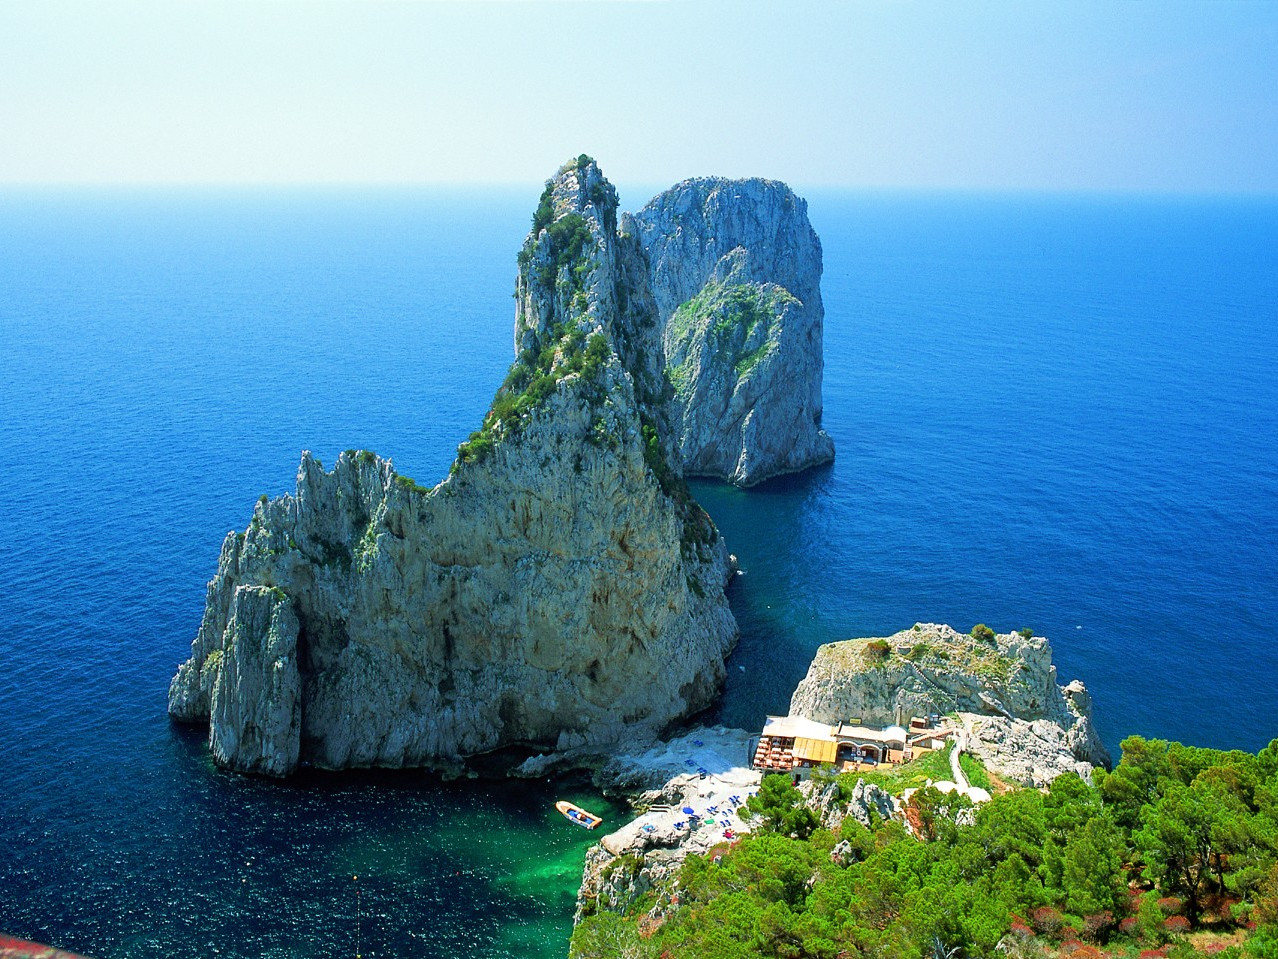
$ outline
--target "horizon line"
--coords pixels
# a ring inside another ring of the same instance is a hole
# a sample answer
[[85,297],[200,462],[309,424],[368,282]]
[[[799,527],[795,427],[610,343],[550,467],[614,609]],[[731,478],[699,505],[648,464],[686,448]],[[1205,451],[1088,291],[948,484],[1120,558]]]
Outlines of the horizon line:
[[[102,189],[249,189],[253,190],[392,189],[453,189],[470,191],[488,189],[524,189],[544,183],[546,179],[458,180],[194,180],[0,180],[0,191]],[[793,188],[831,192],[859,193],[984,194],[1171,197],[1278,199],[1278,186],[1228,189],[1209,187],[1172,188],[1151,186],[1001,185],[882,184],[823,182],[805,182],[801,180],[780,180]],[[667,180],[643,179],[609,180],[616,186],[657,186]],[[668,182],[673,185],[693,177],[682,177]]]

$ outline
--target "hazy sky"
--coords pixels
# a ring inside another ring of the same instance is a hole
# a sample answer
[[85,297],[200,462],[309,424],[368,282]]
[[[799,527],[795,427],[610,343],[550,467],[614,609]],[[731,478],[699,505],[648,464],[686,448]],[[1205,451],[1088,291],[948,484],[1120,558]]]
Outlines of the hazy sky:
[[539,182],[568,156],[589,151],[614,180],[660,184],[693,174],[770,175],[801,186],[1113,189],[1278,192],[1278,3],[1272,2],[896,2],[444,2],[440,0],[81,0],[0,0],[0,181]]

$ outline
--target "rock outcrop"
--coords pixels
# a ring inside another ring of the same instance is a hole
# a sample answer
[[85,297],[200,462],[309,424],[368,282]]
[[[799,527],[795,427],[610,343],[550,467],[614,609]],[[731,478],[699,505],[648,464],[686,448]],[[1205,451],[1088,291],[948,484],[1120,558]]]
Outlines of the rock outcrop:
[[821,783],[811,780],[802,781],[799,788],[805,799],[805,804],[816,813],[820,828],[837,832],[845,819],[850,818],[869,829],[900,815],[900,807],[895,797],[879,785],[858,779],[850,794],[845,799],[843,789],[838,782]]
[[1099,752],[1088,752],[1079,748],[1071,734],[1081,723],[1066,729],[1056,722],[1045,719],[1027,720],[960,712],[959,719],[966,730],[966,749],[1006,780],[1026,786],[1043,787],[1065,772],[1074,772],[1090,783],[1093,767],[1108,764],[1097,761],[1109,755],[1102,745]]
[[278,588],[246,585],[234,591],[230,618],[223,636],[223,645],[211,671],[210,746],[217,762],[271,775],[284,775],[297,765],[300,740],[301,690],[297,645],[299,625],[291,600]]
[[858,717],[867,724],[903,723],[916,714],[957,713],[970,730],[969,749],[997,772],[1019,782],[1050,781],[1054,771],[1073,769],[1089,775],[1091,765],[1109,766],[1110,758],[1091,722],[1091,702],[1081,681],[1058,686],[1049,642],[1042,637],[1012,633],[977,638],[942,625],[920,624],[887,638],[850,640],[821,646],[791,700],[790,713],[823,722],[836,722]]
[[663,394],[660,336],[645,255],[635,235],[617,232],[617,195],[592,160],[582,157],[550,180],[519,258],[515,362],[480,429],[462,444],[450,474],[434,488],[423,488],[369,451],[347,451],[328,472],[307,452],[301,459],[295,494],[259,502],[246,532],[227,535],[191,655],[170,684],[169,711],[177,720],[209,722],[214,757],[230,767],[283,776],[302,761],[323,767],[443,765],[515,743],[560,750],[650,733],[711,702],[737,631],[723,592],[731,562],[717,530],[687,492]]
[[652,292],[663,330],[667,376],[674,389],[674,425],[686,474],[717,477],[744,487],[831,460],[835,454],[830,437],[821,429],[824,313],[819,287],[822,269],[822,247],[807,218],[806,203],[782,183],[761,179],[734,180],[704,178],[687,180],[655,197],[632,217],[623,218],[623,230],[635,232],[648,256]]

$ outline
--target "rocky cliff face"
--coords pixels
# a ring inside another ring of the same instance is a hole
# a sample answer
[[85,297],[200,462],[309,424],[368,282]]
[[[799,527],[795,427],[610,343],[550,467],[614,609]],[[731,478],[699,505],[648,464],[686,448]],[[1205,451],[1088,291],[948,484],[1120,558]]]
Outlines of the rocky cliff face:
[[858,717],[867,724],[907,723],[911,716],[932,713],[958,713],[969,729],[969,748],[995,769],[1020,782],[1047,780],[1069,768],[1088,774],[1092,765],[1109,765],[1111,759],[1091,723],[1091,702],[1081,681],[1058,686],[1050,645],[1045,638],[1008,633],[979,639],[938,624],[920,624],[886,638],[849,640],[820,647],[806,675],[792,696],[790,712],[823,722],[845,721]]
[[214,758],[234,768],[283,776],[304,760],[323,767],[436,765],[515,743],[562,749],[655,730],[711,702],[737,631],[723,594],[730,560],[715,527],[688,494],[668,426],[657,324],[645,257],[635,236],[617,233],[616,195],[592,160],[569,164],[549,183],[518,261],[516,359],[481,428],[462,444],[450,475],[432,489],[422,488],[371,452],[347,451],[330,471],[303,453],[295,494],[259,502],[246,532],[227,535],[191,655],[170,684],[169,711],[177,720],[209,721]]
[[684,181],[654,198],[622,226],[637,236],[649,259],[652,292],[662,327],[667,373],[674,390],[672,415],[684,468],[688,474],[717,477],[744,487],[833,459],[833,442],[821,428],[824,314],[819,285],[822,269],[822,247],[807,218],[806,203],[782,183],[761,179],[733,180],[704,178]]

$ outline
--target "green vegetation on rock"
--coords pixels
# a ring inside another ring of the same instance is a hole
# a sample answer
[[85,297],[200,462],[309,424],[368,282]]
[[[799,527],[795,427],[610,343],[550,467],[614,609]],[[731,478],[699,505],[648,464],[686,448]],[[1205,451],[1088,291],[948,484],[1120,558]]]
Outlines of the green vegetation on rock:
[[756,348],[740,356],[734,364],[734,370],[738,376],[745,376],[771,351],[773,344],[766,340]]
[[[717,540],[717,531],[708,515],[695,501],[685,479],[673,470],[664,451],[656,424],[646,412],[641,414],[641,430],[645,462],[654,475],[664,495],[671,499],[679,509],[682,520],[681,548],[685,557],[701,553]],[[689,585],[693,592],[700,593],[701,587],[692,580]]]
[[573,291],[580,290],[585,275],[592,266],[592,262],[581,255],[594,241],[587,221],[578,214],[572,213],[559,218],[550,225],[547,231],[551,254],[549,262],[538,269],[535,276],[536,281],[547,291],[552,291],[559,272],[566,267],[570,267],[569,278]]
[[994,790],[993,785],[984,764],[975,756],[970,753],[965,752],[960,754],[959,759],[960,767],[971,785],[990,791]]
[[480,429],[474,432],[458,449],[458,460],[463,463],[480,462],[493,451],[501,437],[519,433],[527,423],[533,411],[555,392],[560,382],[568,376],[578,375],[589,384],[597,379],[611,352],[607,337],[599,332],[588,337],[580,328],[566,329],[563,324],[557,324],[537,337],[538,345],[522,351],[498,391]]
[[547,180],[533,217],[531,235],[535,239],[541,230],[550,224],[554,217],[553,190],[553,180]]
[[921,788],[929,781],[949,780],[952,775],[948,758],[953,744],[948,744],[944,749],[926,753],[917,759],[899,766],[884,765],[875,770],[840,774],[835,778],[845,796],[850,796],[858,780],[876,785],[893,795],[898,796],[907,789]]
[[[963,641],[948,647],[924,640],[915,641],[900,658],[923,668],[951,672],[965,672],[995,683],[1005,683],[1010,680],[1018,664],[1017,660],[1001,651],[1000,647],[986,640],[983,633],[979,638],[974,636],[964,637]],[[884,666],[897,660],[897,654],[887,640],[875,639],[849,648],[846,655],[862,656],[869,665]],[[991,640],[995,634],[990,630]]]
[[[549,182],[533,218],[532,229],[517,257],[520,270],[530,271],[541,233],[546,230],[549,255],[546,261],[531,271],[528,282],[536,283],[546,295],[553,294],[560,271],[569,266],[570,295],[582,291],[586,277],[595,264],[594,259],[584,254],[594,249],[595,241],[588,222],[578,213],[569,213],[555,220],[552,186]],[[603,202],[601,195],[596,202]]]
[[398,473],[395,477],[395,482],[397,486],[410,492],[422,494],[428,493],[429,489],[420,485],[411,477]]
[[884,639],[873,639],[866,643],[865,650],[866,655],[871,661],[882,662],[891,656],[892,650],[891,645]]
[[1257,755],[1211,750],[1134,737],[1123,742],[1123,760],[1112,773],[1097,772],[1094,786],[1070,772],[1057,778],[1045,793],[1030,789],[1007,792],[980,806],[921,789],[913,816],[922,840],[894,820],[869,830],[849,816],[836,831],[806,828],[796,790],[782,777],[767,777],[752,805],[759,816],[755,832],[712,856],[689,856],[676,880],[635,903],[626,917],[605,913],[585,918],[573,934],[572,957],[626,956],[635,959],[744,959],[748,957],[1001,957],[1136,957],[1144,948],[1171,959],[1200,955],[1264,959],[1278,954],[1278,739]]
[[803,796],[786,775],[769,775],[764,778],[757,794],[750,796],[744,806],[737,810],[742,819],[758,817],[764,831],[775,833],[799,839],[807,839],[819,824],[815,815],[803,801]]
[[[585,382],[594,382],[612,352],[606,336],[600,332],[589,335],[571,321],[557,323],[534,334],[534,344],[521,352],[498,390],[480,429],[459,446],[457,463],[476,463],[490,456],[502,437],[519,433],[527,423],[532,412],[554,393],[562,379],[579,373]],[[553,295],[557,275],[567,267],[571,290],[570,305],[575,316],[584,316],[588,306],[583,288],[584,280],[595,264],[587,252],[595,243],[588,222],[574,212],[554,220],[553,182],[548,182],[533,220],[533,230],[519,256],[520,269],[528,271],[540,230],[546,229],[551,255],[549,261],[536,269],[528,278]]]
[[[715,355],[730,363],[738,377],[745,376],[776,347],[777,318],[787,305],[799,302],[783,288],[770,284],[709,282],[696,296],[679,306],[670,319],[668,328],[676,346],[675,353],[681,352],[694,337],[703,332]],[[672,372],[671,380],[676,389],[682,391],[687,384],[687,376]]]

